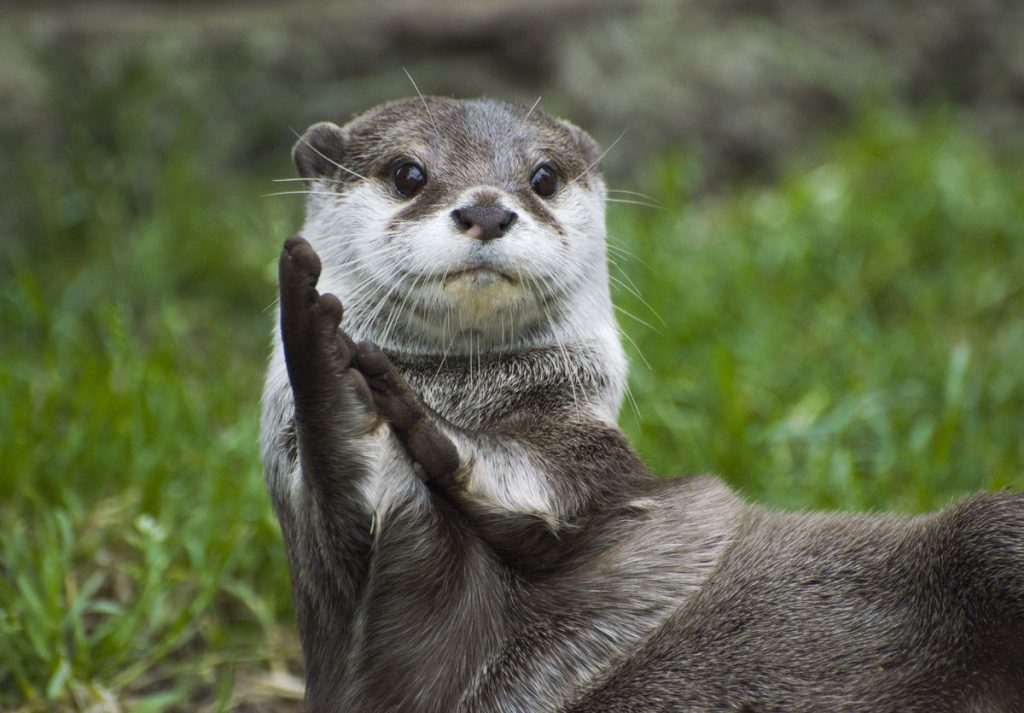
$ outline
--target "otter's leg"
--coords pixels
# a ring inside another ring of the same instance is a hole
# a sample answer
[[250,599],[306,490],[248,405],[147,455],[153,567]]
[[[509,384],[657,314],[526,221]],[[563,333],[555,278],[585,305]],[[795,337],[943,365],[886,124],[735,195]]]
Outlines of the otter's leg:
[[[302,482],[313,497],[306,507],[297,508],[311,536],[307,541],[311,552],[295,554],[305,562],[322,561],[343,591],[353,595],[364,577],[370,542],[371,513],[360,490],[362,483],[375,476],[371,433],[380,422],[372,408],[372,398],[364,378],[351,366],[355,352],[354,344],[339,328],[343,310],[340,301],[331,294],[322,295],[315,289],[322,264],[309,243],[297,236],[286,241],[279,260],[281,331],[283,347],[294,404],[294,424]],[[323,543],[332,543],[330,548],[321,547]]]
[[437,487],[448,488],[454,484],[454,476],[460,464],[458,451],[452,441],[437,428],[436,421],[439,417],[429,412],[422,400],[408,385],[385,354],[372,342],[361,342],[356,349],[357,357],[356,363],[368,384],[377,413],[390,423],[394,432],[413,461],[420,466],[427,482]]
[[342,680],[352,650],[359,599],[368,581],[372,542],[372,511],[363,492],[366,483],[379,475],[378,440],[373,433],[379,424],[365,380],[351,365],[355,349],[350,339],[339,328],[343,308],[336,297],[317,293],[321,262],[307,241],[293,237],[286,242],[279,259],[281,336],[294,407],[293,420],[300,487],[291,488],[282,524],[291,567],[296,612],[306,658],[309,710],[327,710],[320,697],[331,694],[331,681]]

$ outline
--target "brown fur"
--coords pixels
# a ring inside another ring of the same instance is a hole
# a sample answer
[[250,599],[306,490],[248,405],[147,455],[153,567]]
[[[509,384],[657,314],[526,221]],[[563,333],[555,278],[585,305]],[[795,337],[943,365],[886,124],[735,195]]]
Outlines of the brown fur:
[[[712,477],[662,480],[652,475],[596,406],[618,376],[587,344],[538,345],[466,355],[418,354],[354,344],[345,329],[340,301],[317,291],[320,261],[308,242],[291,238],[281,254],[281,335],[288,382],[271,372],[265,397],[263,447],[269,482],[288,552],[307,669],[307,702],[311,711],[1024,711],[1024,498],[1019,494],[978,495],[933,515],[917,517],[772,513],[742,501]],[[346,188],[350,180],[333,161],[380,180],[396,145],[419,142],[421,152],[443,153],[427,169],[453,183],[489,182],[513,191],[509,177],[528,171],[513,149],[484,161],[481,147],[545,136],[566,165],[582,171],[597,150],[583,133],[543,116],[532,129],[521,107],[431,99],[432,116],[415,118],[417,101],[388,105],[358,118],[346,129],[315,128],[296,148],[296,164],[307,179],[326,171]],[[535,480],[550,492],[550,510],[511,509],[486,489],[503,476],[518,488]],[[442,183],[409,210],[411,219],[453,190]],[[447,138],[479,160],[456,162],[436,143]],[[387,509],[377,513],[366,498],[373,486],[388,489]],[[442,138],[430,130],[435,121],[446,127]]]

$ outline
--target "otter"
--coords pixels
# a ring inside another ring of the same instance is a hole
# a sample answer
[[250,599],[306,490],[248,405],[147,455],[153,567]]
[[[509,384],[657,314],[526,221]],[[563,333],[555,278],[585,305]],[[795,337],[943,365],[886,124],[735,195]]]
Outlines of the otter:
[[627,370],[607,284],[601,149],[583,129],[532,108],[499,101],[424,97],[385,103],[340,125],[316,123],[294,145],[293,160],[309,191],[302,235],[286,241],[279,260],[279,321],[263,399],[261,446],[266,478],[288,557],[312,711],[1024,711],[1024,496],[1010,493],[980,494],[925,516],[777,513],[744,501],[713,476],[661,479],[648,470],[616,426]]

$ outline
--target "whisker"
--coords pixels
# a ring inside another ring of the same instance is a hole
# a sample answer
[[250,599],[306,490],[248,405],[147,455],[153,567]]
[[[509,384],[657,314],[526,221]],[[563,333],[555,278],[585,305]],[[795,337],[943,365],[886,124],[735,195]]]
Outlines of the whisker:
[[402,69],[405,74],[413,86],[423,105],[437,136],[440,137],[441,133],[438,128],[437,124],[431,112],[424,96],[418,87],[415,81],[407,69],[403,65]]
[[425,281],[428,277],[427,275],[419,275],[414,279],[412,284],[407,290],[398,307],[393,313],[392,317],[385,326],[383,342],[387,342],[391,337],[392,331],[397,327],[401,316],[409,299],[415,292],[421,281]]
[[366,339],[372,336],[367,333],[367,328],[369,324],[368,313],[375,310],[386,296],[380,287],[374,285],[357,298],[352,299],[350,303],[351,308],[346,314],[346,319],[349,326],[348,330],[355,340]]
[[613,305],[614,310],[622,314],[647,327],[656,333],[660,334],[660,330],[641,318],[633,314],[627,310],[617,305]]
[[649,195],[635,191],[622,189],[608,189],[607,193],[618,193],[635,196],[644,199],[649,202],[656,204],[663,208],[661,203],[656,199]]
[[355,304],[361,301],[364,297],[374,294],[382,289],[381,284],[388,281],[380,279],[389,275],[390,269],[377,269],[367,276],[354,287],[350,289],[345,296],[349,302]]
[[369,269],[369,273],[355,285],[349,288],[350,295],[355,296],[362,292],[368,284],[388,274],[390,269],[374,269],[382,267],[385,263],[389,263],[395,256],[389,253],[375,260],[366,260],[362,261],[357,265],[353,265],[353,269],[344,270],[341,274],[352,276],[357,275],[356,267],[360,268],[360,271],[365,272]]
[[260,197],[267,197],[291,195],[329,195],[341,198],[341,194],[333,191],[282,191],[280,192],[274,192],[260,195]]
[[667,327],[668,325],[656,310],[646,301],[635,287],[635,285],[630,285],[614,276],[609,273],[608,277],[611,282],[628,292],[641,302],[655,317],[661,323],[663,327]]
[[595,166],[615,147],[628,131],[628,128],[622,131],[619,135],[598,157],[572,180],[577,180],[589,171]]
[[[552,329],[550,333],[554,339],[555,345],[562,357],[563,363],[568,377],[573,399],[574,409],[576,412],[577,419],[581,419],[581,413],[577,391],[577,380],[575,372],[572,366],[572,362],[563,341],[559,338],[556,330]],[[548,319],[549,324],[553,327],[555,323],[550,311],[546,302],[541,302],[542,308]],[[579,384],[581,390],[583,389],[582,384]]]
[[[449,304],[444,311],[444,320],[442,332],[442,341],[447,337],[441,360],[435,373],[435,379],[444,365],[448,357],[455,340],[455,335],[448,336],[450,328],[450,319],[452,310]],[[444,284],[450,272],[450,266],[446,266],[441,278],[441,284]]]
[[525,118],[524,117],[524,122],[528,120],[541,101],[542,96],[538,96],[534,103],[531,106]]
[[371,314],[370,313],[364,321],[365,328],[369,330],[370,326],[374,324],[389,299],[390,301],[392,294],[399,288],[397,283],[391,286],[384,294]]
[[314,179],[298,177],[291,178],[281,178],[271,179],[271,182],[320,182],[342,184],[348,183],[347,181],[336,179],[330,179],[323,177],[319,177]]
[[[631,292],[637,297],[642,299],[642,295],[640,289],[611,253],[607,255],[609,264],[616,269],[623,280],[632,288]],[[626,256],[620,255],[618,257],[624,257]],[[612,276],[609,272],[610,279]]]
[[645,356],[635,340],[625,331],[620,329],[620,333],[623,338],[628,341],[649,371],[653,371],[650,363]]
[[661,210],[664,210],[664,206],[659,204],[642,201],[627,199],[607,197],[605,202],[635,205]]
[[[454,343],[454,335],[451,335],[446,344],[442,354],[442,357],[438,365],[437,371],[435,373],[435,378],[439,375],[450,353],[452,346]],[[444,315],[444,326],[442,332],[443,338],[448,335],[450,324],[451,308],[445,310]]]
[[624,257],[637,261],[649,269],[652,273],[657,274],[653,267],[647,262],[634,253],[623,246],[616,243],[614,238],[609,235],[606,241],[606,247],[611,250]]
[[631,405],[631,409],[634,415],[636,423],[639,427],[642,423],[642,417],[636,400],[633,394],[629,383],[628,378],[624,385],[624,390],[627,401]]

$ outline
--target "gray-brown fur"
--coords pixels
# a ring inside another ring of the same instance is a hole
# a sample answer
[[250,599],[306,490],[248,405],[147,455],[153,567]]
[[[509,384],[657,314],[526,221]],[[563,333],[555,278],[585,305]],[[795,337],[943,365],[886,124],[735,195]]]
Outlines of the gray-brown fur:
[[[602,264],[560,290],[533,285],[544,308],[499,333],[492,319],[469,320],[436,337],[423,332],[440,311],[411,299],[361,300],[342,264],[360,235],[332,234],[345,220],[333,204],[311,201],[305,240],[290,239],[281,255],[281,333],[264,394],[263,450],[267,479],[287,547],[307,670],[307,703],[311,711],[819,711],[1024,711],[1024,498],[1016,494],[980,495],[928,517],[775,514],[742,501],[712,477],[661,480],[648,472],[613,423],[623,381],[621,351],[614,339],[593,337],[571,320],[582,304],[599,306],[585,318],[597,334],[611,319]],[[392,103],[363,114],[344,127],[317,125],[295,148],[296,165],[311,184],[345,197],[360,189],[394,213],[394,241],[413,223],[454,208],[452,196],[478,186],[480,200],[513,201],[529,222],[488,243],[517,240],[532,225],[557,241],[581,239],[564,220],[569,202],[602,192],[595,145],[580,129],[516,105],[428,98]],[[390,168],[413,153],[433,179],[413,201],[383,197]],[[539,154],[558,161],[568,187],[562,203],[533,196],[525,179]],[[344,308],[326,289],[353,290]],[[378,183],[373,189],[335,163]],[[354,341],[384,338],[383,350]]]

